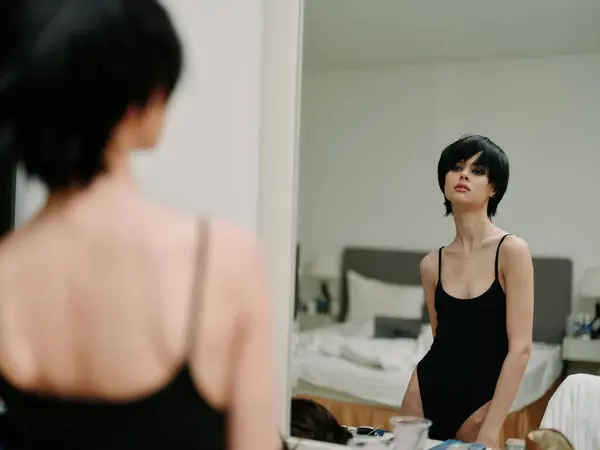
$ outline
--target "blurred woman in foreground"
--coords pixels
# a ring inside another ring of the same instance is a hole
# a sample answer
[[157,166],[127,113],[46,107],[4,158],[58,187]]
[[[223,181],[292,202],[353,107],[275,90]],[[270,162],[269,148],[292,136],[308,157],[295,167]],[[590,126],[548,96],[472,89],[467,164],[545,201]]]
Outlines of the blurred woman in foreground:
[[132,151],[154,148],[160,136],[170,97],[179,81],[183,60],[181,42],[164,8],[155,0],[23,0],[4,2],[0,15],[0,155],[4,161],[19,162],[48,188],[48,202],[30,222],[0,243],[0,397],[5,401],[24,448],[107,449],[158,447],[173,449],[279,449],[269,311],[263,263],[255,238],[233,224],[206,218],[200,220],[171,211],[144,198],[133,181],[130,164]]

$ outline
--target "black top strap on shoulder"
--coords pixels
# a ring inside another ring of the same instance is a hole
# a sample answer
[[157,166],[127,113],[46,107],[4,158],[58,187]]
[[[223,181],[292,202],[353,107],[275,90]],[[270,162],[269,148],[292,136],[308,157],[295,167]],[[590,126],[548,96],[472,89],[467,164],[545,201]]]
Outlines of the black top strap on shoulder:
[[444,247],[443,246],[439,248],[438,255],[438,284],[441,280],[441,276],[442,260],[442,251]]
[[502,244],[506,237],[507,237],[513,234],[510,233],[503,235],[499,242],[496,253],[495,260],[495,278],[498,279],[498,268],[499,254],[500,248]]
[[186,347],[186,356],[190,355],[197,337],[197,325],[199,318],[199,312],[204,292],[206,268],[209,238],[209,220],[204,218],[199,221],[199,233],[195,259],[194,274],[190,301],[188,323]]

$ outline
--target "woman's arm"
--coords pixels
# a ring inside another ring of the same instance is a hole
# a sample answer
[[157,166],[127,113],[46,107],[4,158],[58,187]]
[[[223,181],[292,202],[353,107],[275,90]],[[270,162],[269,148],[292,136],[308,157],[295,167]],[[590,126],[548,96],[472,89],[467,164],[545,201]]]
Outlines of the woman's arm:
[[229,435],[229,448],[233,450],[282,450],[282,441],[279,435],[279,416],[276,372],[273,348],[274,342],[272,331],[272,305],[269,299],[263,258],[258,246],[253,237],[249,236],[244,241],[236,244],[236,259],[242,262],[237,278],[228,281],[237,285],[235,289],[240,301],[240,326],[234,338],[237,351],[233,377],[233,388],[228,425]]
[[529,360],[532,342],[534,295],[534,277],[532,259],[527,243],[523,240],[514,236],[508,236],[501,248],[501,253],[505,263],[501,265],[501,271],[504,276],[506,295],[507,319],[507,331],[509,343],[509,350],[503,365],[492,401],[480,430],[478,441],[490,446],[493,442],[497,446],[497,440],[505,419],[509,412],[518,390]]

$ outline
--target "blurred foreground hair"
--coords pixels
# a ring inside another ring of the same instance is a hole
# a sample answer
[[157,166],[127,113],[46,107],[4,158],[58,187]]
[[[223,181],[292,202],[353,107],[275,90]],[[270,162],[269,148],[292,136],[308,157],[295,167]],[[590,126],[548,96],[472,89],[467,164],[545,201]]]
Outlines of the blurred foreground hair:
[[22,163],[28,174],[39,179],[51,190],[86,185],[105,170],[105,147],[115,127],[130,107],[143,108],[158,90],[169,97],[177,85],[182,70],[183,58],[180,40],[166,11],[156,0],[3,0],[0,8],[0,163]]

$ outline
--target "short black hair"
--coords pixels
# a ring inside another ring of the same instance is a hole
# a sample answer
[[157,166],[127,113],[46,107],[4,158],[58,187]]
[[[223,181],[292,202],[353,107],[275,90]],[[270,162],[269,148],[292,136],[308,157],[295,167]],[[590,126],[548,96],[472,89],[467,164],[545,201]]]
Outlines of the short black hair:
[[341,426],[329,410],[322,405],[309,399],[294,398],[291,402],[291,437],[323,441],[342,445],[346,445],[352,438],[352,434],[345,427]]
[[[494,196],[488,201],[487,214],[490,218],[496,214],[498,205],[504,196],[507,189],[509,178],[509,161],[504,151],[500,147],[487,137],[475,134],[470,134],[461,137],[443,150],[438,163],[438,180],[440,188],[444,194],[445,181],[447,173],[451,170],[461,161],[465,161],[478,154],[477,163],[481,165],[487,169],[489,181],[493,185],[495,192]],[[444,195],[444,203],[446,210],[445,216],[452,214],[452,206],[449,200]]]
[[183,62],[183,50],[174,26],[166,11],[157,0],[4,0],[0,12],[0,153],[3,161],[22,162],[28,174],[39,179],[51,190],[86,185],[105,170],[105,147],[115,127],[131,106],[145,107],[154,93],[161,89],[169,98],[180,78]]

